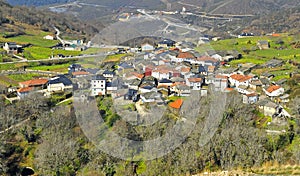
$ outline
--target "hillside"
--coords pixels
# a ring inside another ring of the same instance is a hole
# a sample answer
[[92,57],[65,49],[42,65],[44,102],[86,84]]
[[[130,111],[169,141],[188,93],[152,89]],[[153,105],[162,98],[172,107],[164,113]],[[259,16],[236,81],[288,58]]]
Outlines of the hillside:
[[1,25],[0,33],[5,37],[13,36],[23,34],[26,32],[26,24],[32,27],[37,28],[43,31],[50,32],[48,31],[54,32],[53,26],[55,26],[61,30],[65,32],[65,34],[72,35],[80,36],[88,38],[94,35],[98,30],[90,24],[84,23],[77,19],[73,17],[66,15],[58,14],[51,12],[43,10],[39,10],[32,7],[31,8],[21,7],[14,7],[8,4],[3,1],[0,1],[0,27]]

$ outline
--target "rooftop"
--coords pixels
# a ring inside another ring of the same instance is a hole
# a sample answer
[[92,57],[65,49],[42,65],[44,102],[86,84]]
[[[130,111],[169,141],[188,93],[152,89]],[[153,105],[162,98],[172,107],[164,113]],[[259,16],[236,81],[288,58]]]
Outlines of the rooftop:
[[48,81],[48,79],[34,79],[32,80],[25,81],[23,82],[19,82],[20,85],[23,85],[28,87],[42,85],[46,84]]
[[177,99],[176,101],[169,103],[169,106],[172,108],[176,109],[180,109],[183,103],[183,100],[181,99]]

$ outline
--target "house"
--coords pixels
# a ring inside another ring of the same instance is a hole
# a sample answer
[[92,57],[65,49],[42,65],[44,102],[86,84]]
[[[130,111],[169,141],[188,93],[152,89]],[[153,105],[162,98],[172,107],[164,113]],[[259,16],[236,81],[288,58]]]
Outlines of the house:
[[154,46],[148,43],[145,43],[141,45],[141,48],[143,52],[147,51],[150,52],[148,51],[153,51],[154,50]]
[[204,66],[219,66],[220,62],[216,59],[208,56],[203,56],[198,58],[193,62],[191,63],[194,64],[192,63],[198,64],[200,65],[201,64]]
[[64,75],[57,75],[59,76],[49,79],[47,86],[47,90],[48,92],[52,92],[63,91],[67,89],[72,89],[73,87],[72,81]]
[[25,98],[28,94],[29,95],[30,92],[34,91],[34,87],[24,87],[22,88],[21,88],[17,90],[17,94],[18,98],[23,99],[21,98]]
[[134,71],[134,67],[131,65],[125,62],[123,62],[119,64],[118,67],[118,71],[121,75],[122,74]]
[[265,40],[260,40],[262,41],[258,41],[257,46],[260,50],[263,50],[270,49],[270,43],[269,42]]
[[216,76],[211,78],[211,77],[206,80],[207,85],[208,84],[212,84],[214,86],[214,90],[217,91],[225,92],[226,88],[228,88],[228,77],[226,76],[220,75],[216,75]]
[[157,92],[150,92],[146,93],[142,94],[141,93],[140,98],[143,102],[144,103],[152,103],[158,101],[162,100],[161,99],[161,94]]
[[259,111],[260,110],[265,116],[269,116],[271,117],[277,112],[277,108],[278,106],[274,103],[269,100],[265,99],[258,102]]
[[8,54],[18,54],[20,51],[22,47],[17,45],[15,42],[6,42],[3,47],[3,49],[7,51]]
[[201,78],[188,78],[186,81],[187,86],[188,86],[193,90],[201,90],[202,82],[203,84],[203,79]]
[[165,39],[163,40],[158,43],[158,47],[167,48],[174,47],[176,42],[172,40],[168,39]]
[[50,34],[45,36],[44,35],[43,39],[50,40],[56,40],[56,35]]
[[275,97],[280,97],[278,96],[283,95],[284,91],[284,88],[278,85],[273,85],[269,86],[267,89],[263,89],[267,96],[272,97],[272,98]]
[[93,68],[87,68],[84,70],[92,75],[96,75],[100,70],[101,69]]
[[172,81],[168,79],[163,79],[159,81],[158,84],[158,88],[160,86],[164,86],[168,87],[173,85],[173,81]]
[[194,61],[196,57],[190,52],[180,52],[177,56],[172,58],[171,61],[173,62],[180,63],[184,61],[189,62],[191,62],[189,63],[193,62],[193,59]]
[[101,75],[94,75],[96,76],[92,76],[91,81],[91,94],[92,96],[105,95],[106,93],[106,78]]
[[257,102],[258,100],[258,94],[256,93],[250,93],[252,94],[247,94],[243,95],[243,103],[248,104],[253,104]]
[[108,82],[112,81],[113,78],[115,74],[113,71],[105,70],[103,73],[103,75],[106,79]]
[[79,64],[72,64],[68,67],[68,71],[69,75],[72,75],[73,72],[77,72],[83,70],[83,67]]
[[157,88],[154,86],[147,84],[149,85],[146,84],[144,84],[140,86],[139,89],[140,93],[144,94],[143,93],[153,92],[157,92]]
[[133,89],[128,89],[128,91],[124,96],[124,100],[134,100],[132,101],[137,102],[138,101],[140,96],[137,95],[138,91]]
[[239,87],[240,85],[249,86],[250,83],[252,79],[252,76],[246,75],[236,74],[234,74],[229,77],[229,81],[232,86]]
[[251,89],[256,90],[261,90],[262,88],[263,82],[262,84],[261,80],[257,79],[253,79],[253,81],[252,79],[249,85]]
[[48,79],[34,79],[26,81],[23,82],[19,82],[19,86],[22,88],[31,87],[35,89],[36,91],[36,89],[40,90],[45,88],[47,87]]
[[174,85],[173,90],[177,96],[184,96],[182,97],[190,96],[191,92],[191,91],[190,87],[184,84],[179,84],[175,86]]
[[284,63],[284,61],[275,59],[273,59],[269,61],[266,63],[262,65],[265,67],[272,68],[277,67],[281,67]]

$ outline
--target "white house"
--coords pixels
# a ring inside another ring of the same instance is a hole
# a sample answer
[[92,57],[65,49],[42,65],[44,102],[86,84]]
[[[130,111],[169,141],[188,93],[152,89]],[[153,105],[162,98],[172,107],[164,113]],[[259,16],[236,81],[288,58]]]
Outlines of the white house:
[[50,92],[64,91],[66,89],[72,89],[73,87],[72,81],[65,76],[63,75],[57,75],[59,76],[49,79],[47,86],[47,91]]
[[281,95],[283,95],[284,91],[284,88],[280,87],[282,86],[277,85],[273,85],[271,86],[266,89],[264,89],[264,93],[265,92],[267,96],[272,97],[277,97]]
[[154,46],[148,43],[144,43],[146,44],[142,44],[141,47],[142,51],[153,51],[154,50]]
[[43,37],[43,39],[50,40],[56,40],[56,36],[54,35],[50,35],[52,34],[48,35],[47,35]]
[[91,80],[91,95],[94,96],[101,95],[105,95],[106,93],[106,78],[101,75],[95,75],[97,76],[93,76]]
[[201,87],[203,82],[202,78],[189,78],[186,80],[186,84],[190,87],[192,88],[190,89],[197,90],[201,90]]
[[230,76],[229,79],[230,84],[233,86],[239,87],[241,85],[245,86],[249,86],[250,83],[252,79],[252,76],[246,75],[236,74],[234,74]]

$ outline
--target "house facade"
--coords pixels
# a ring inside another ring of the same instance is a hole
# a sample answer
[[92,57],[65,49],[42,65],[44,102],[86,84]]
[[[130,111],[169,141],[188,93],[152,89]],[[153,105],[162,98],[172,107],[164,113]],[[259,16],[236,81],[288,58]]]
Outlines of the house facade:
[[91,82],[91,95],[94,96],[102,95],[106,95],[106,78],[101,75],[96,75],[92,77]]

